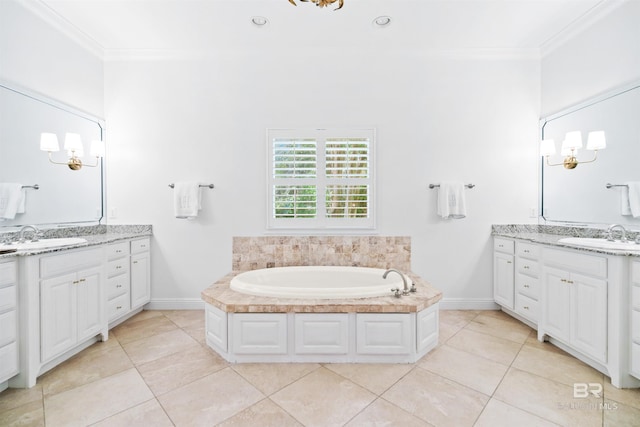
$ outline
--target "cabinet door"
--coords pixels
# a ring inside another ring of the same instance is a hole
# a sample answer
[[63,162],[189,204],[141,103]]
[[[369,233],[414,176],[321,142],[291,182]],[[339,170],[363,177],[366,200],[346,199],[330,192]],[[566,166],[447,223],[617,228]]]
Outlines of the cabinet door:
[[131,309],[135,309],[150,301],[150,256],[149,252],[136,254],[131,256]]
[[571,323],[571,344],[580,350],[599,361],[606,363],[607,357],[606,353],[607,341],[607,281],[580,275],[573,273],[569,282],[572,292]]
[[494,300],[499,304],[509,309],[514,309],[514,256],[498,252],[494,252]]
[[77,294],[77,341],[81,341],[97,334],[101,330],[103,314],[103,307],[101,295],[101,288],[100,284],[102,279],[102,269],[98,267],[92,269],[84,270],[78,273],[77,278],[76,290]]
[[555,337],[563,340],[567,342],[570,340],[570,320],[571,294],[569,284],[569,273],[563,270],[551,268],[546,268],[545,273],[543,300],[543,327],[546,332]]
[[68,349],[75,344],[76,306],[76,273],[41,281],[41,361],[45,362]]

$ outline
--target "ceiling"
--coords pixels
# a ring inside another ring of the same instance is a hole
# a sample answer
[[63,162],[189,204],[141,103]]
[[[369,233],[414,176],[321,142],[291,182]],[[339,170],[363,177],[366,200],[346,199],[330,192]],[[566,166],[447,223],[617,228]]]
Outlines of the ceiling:
[[[195,51],[254,49],[369,48],[384,49],[454,50],[539,50],[593,22],[621,1],[617,0],[344,0],[344,8],[335,12],[333,7],[323,8],[296,0],[297,8],[286,0],[33,0],[41,15],[46,15],[58,25],[80,37],[104,54],[114,51],[174,50]],[[378,28],[371,22],[380,15],[388,15],[393,20],[388,27]],[[268,19],[268,25],[259,28],[250,22],[253,16],[262,16]]]

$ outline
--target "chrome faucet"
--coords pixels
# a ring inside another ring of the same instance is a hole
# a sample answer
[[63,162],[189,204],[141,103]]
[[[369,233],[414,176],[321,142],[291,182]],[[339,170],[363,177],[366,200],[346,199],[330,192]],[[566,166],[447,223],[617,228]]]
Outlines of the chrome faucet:
[[607,232],[607,240],[610,241],[615,241],[615,239],[613,236],[613,232],[614,230],[619,228],[621,232],[621,237],[620,241],[623,242],[627,242],[626,234],[626,230],[625,227],[619,224],[613,224],[608,227]]
[[[410,291],[411,292],[416,292],[416,289],[414,284],[412,284],[410,289],[407,281],[406,276],[396,269],[387,269],[383,275],[383,279],[386,279],[388,274],[391,272],[394,272],[400,275],[402,279],[403,283],[403,288],[402,295],[408,295]],[[390,291],[394,292],[396,297],[400,297],[400,290],[396,288]]]
[[25,233],[30,230],[31,230],[33,234],[32,239],[31,241],[36,242],[40,239],[37,238],[40,236],[40,230],[36,227],[32,225],[24,225],[19,231],[19,242],[23,243],[26,239],[25,238]]

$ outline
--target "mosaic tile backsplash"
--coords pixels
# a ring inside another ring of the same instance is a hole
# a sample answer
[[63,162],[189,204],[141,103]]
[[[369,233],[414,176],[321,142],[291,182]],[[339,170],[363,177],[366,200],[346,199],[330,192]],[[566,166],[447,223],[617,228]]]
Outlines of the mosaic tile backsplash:
[[233,237],[233,263],[232,268],[235,272],[274,267],[310,265],[333,266],[352,266],[382,268],[396,268],[402,271],[411,271],[411,238],[407,236],[262,236],[258,237]]

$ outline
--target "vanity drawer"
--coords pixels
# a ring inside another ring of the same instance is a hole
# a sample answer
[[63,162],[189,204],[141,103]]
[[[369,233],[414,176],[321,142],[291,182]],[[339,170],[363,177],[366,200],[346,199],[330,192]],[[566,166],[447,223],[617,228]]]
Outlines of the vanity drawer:
[[109,321],[110,321],[129,311],[130,305],[129,295],[130,294],[126,293],[113,299],[108,302],[108,317]]
[[631,373],[635,376],[640,379],[640,343],[635,343],[635,342],[631,344],[631,360],[630,365],[631,365],[630,369]]
[[150,238],[145,238],[143,239],[139,239],[131,241],[131,253],[134,254],[140,253],[142,252],[146,252],[150,250]]
[[108,244],[107,249],[107,256],[109,260],[120,258],[129,255],[129,242],[124,242]]
[[125,293],[129,292],[130,288],[130,278],[128,274],[121,274],[107,279],[107,299],[110,300],[116,297]]
[[603,278],[607,278],[607,259],[604,257],[588,255],[581,253],[567,250],[549,249],[544,249],[542,253],[545,265],[555,266],[581,272],[579,273]]
[[539,279],[535,278],[519,273],[516,276],[516,288],[518,292],[536,300],[539,300],[540,296],[540,290]]
[[640,285],[632,285],[631,288],[631,295],[632,307],[638,310],[640,310]]
[[44,256],[40,259],[40,279],[61,275],[70,272],[76,272],[83,269],[102,265],[104,261],[104,249],[101,247],[93,249],[83,249],[74,251],[70,250],[66,253],[58,255]]
[[515,241],[501,238],[494,238],[494,250],[496,251],[505,253],[510,254],[514,254]]
[[634,310],[632,310],[631,315],[632,326],[631,330],[632,340],[639,344],[640,344],[640,311]]
[[7,310],[12,309],[16,307],[17,298],[16,291],[16,285],[7,287],[0,288],[0,313]]
[[522,294],[516,294],[516,300],[515,309],[516,313],[520,314],[536,322],[538,321],[538,301],[537,301]]
[[639,285],[640,287],[640,261],[633,261],[631,264],[631,281]]
[[107,276],[110,277],[126,273],[129,271],[129,258],[121,258],[113,261],[109,261],[107,265]]
[[527,275],[534,277],[539,277],[539,263],[535,261],[518,257],[516,260],[516,264],[517,272],[522,274]]
[[18,373],[18,351],[17,342],[12,343],[0,348],[0,383],[7,380]]
[[516,247],[516,254],[520,257],[535,259],[539,258],[539,246],[529,243],[517,242]]
[[16,282],[16,263],[13,261],[9,262],[3,263],[0,264],[0,287],[1,287],[13,284]]
[[17,329],[16,318],[16,312],[17,311],[13,310],[0,315],[0,346],[3,346],[12,342],[16,340]]

